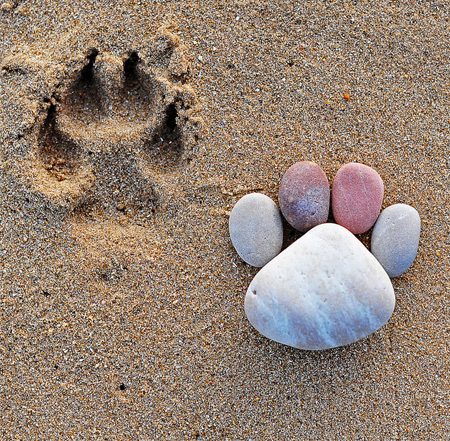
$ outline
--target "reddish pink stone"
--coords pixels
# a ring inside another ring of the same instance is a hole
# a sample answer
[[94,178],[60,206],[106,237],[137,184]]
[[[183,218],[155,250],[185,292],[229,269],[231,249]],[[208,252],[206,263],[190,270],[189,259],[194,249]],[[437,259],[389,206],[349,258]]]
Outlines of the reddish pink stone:
[[315,162],[303,161],[294,164],[287,170],[281,181],[279,192],[279,202],[281,210],[285,218],[293,227],[302,232],[306,232],[313,227],[326,222],[328,218],[330,201],[330,193],[328,180],[324,172]]
[[384,186],[381,178],[377,172],[371,167],[357,163],[348,163],[340,168],[335,177],[332,188],[332,210],[335,221],[340,225],[345,227],[354,234],[360,234],[366,232],[373,226],[379,215],[382,203],[384,191]]

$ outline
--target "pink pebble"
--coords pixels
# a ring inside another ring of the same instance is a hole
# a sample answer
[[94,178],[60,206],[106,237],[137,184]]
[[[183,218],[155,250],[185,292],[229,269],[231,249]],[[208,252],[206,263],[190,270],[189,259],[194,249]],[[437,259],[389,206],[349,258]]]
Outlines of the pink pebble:
[[377,219],[382,205],[384,190],[383,181],[377,172],[371,167],[357,163],[348,163],[340,168],[335,177],[332,187],[332,210],[335,221],[340,225],[346,228],[354,234],[360,234],[366,232],[373,226]]

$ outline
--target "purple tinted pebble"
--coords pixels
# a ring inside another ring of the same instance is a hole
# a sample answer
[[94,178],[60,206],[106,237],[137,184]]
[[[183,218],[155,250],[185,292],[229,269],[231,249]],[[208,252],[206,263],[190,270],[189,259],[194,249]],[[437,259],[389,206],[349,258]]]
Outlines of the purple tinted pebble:
[[377,172],[371,167],[357,163],[348,163],[340,168],[335,177],[332,188],[332,210],[335,221],[340,225],[345,227],[354,234],[360,234],[369,230],[374,224],[380,212],[384,191],[384,186],[381,178]]
[[330,198],[330,193],[328,180],[324,172],[315,162],[303,161],[294,164],[287,170],[281,181],[279,192],[279,202],[282,213],[291,226],[300,231],[305,232],[314,227],[327,221],[329,212]]

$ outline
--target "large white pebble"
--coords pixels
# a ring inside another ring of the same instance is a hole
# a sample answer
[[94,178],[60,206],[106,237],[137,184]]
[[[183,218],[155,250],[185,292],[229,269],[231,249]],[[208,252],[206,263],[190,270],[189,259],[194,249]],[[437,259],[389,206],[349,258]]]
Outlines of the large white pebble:
[[405,272],[412,264],[417,253],[419,242],[421,226],[421,222],[419,214],[413,207],[405,204],[396,204],[386,208],[380,215],[373,229],[371,241],[371,251],[378,260],[390,277],[395,277]]
[[317,226],[312,229],[265,266],[255,277],[249,286],[245,299],[245,312],[252,325],[263,335],[278,342],[301,349],[318,350],[346,345],[361,339],[376,331],[388,321],[392,314],[395,306],[395,294],[389,277],[376,259],[352,233],[339,225],[327,223]]
[[234,207],[230,215],[229,222],[229,230],[231,239],[234,246],[240,257],[249,264],[256,267],[262,267],[280,253],[283,240],[283,227],[280,213],[274,201],[265,195],[257,193],[252,193],[241,198]]

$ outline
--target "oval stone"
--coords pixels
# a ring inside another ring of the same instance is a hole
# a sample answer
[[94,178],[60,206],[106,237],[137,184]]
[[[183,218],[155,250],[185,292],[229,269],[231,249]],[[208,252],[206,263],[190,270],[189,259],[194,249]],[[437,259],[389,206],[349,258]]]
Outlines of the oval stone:
[[277,255],[281,251],[283,240],[283,229],[281,216],[275,203],[272,199],[265,195],[257,193],[252,193],[243,197],[236,203],[230,215],[229,222],[229,230],[232,243],[240,257],[249,264],[256,267],[262,267]]
[[245,312],[252,325],[263,335],[278,342],[301,349],[312,350],[321,350],[349,344],[365,337],[377,330],[387,322],[393,313],[395,302],[394,291],[389,277],[376,259],[353,234],[339,225],[328,223],[313,228],[261,269],[251,282],[245,297]]
[[419,242],[421,226],[421,222],[419,214],[415,208],[405,204],[396,204],[386,208],[380,215],[373,229],[371,241],[371,250],[373,254],[378,260],[390,277],[395,277],[405,272],[412,264],[417,253]]
[[383,199],[384,189],[383,181],[377,172],[369,166],[357,163],[348,163],[340,168],[337,173],[333,182],[332,191],[332,210],[335,221],[346,228],[354,234],[360,234],[369,230],[374,224],[380,212]]
[[300,231],[305,232],[314,227],[327,221],[329,212],[330,198],[330,193],[328,180],[324,172],[315,162],[303,161],[294,164],[287,170],[282,179],[279,190],[279,202],[282,213],[291,226]]

